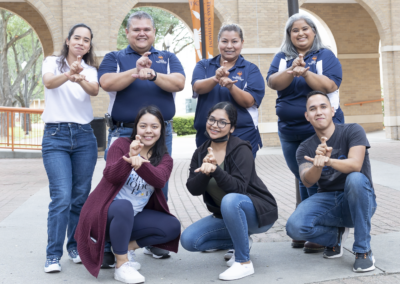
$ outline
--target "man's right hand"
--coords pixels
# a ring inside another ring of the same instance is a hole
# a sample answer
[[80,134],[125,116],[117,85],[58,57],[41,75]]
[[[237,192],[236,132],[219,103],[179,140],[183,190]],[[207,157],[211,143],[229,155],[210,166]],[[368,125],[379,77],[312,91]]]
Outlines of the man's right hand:
[[145,52],[142,56],[142,57],[137,60],[136,65],[137,72],[140,73],[141,70],[145,68],[150,68],[152,64],[152,62],[149,58],[148,56],[152,53],[150,52]]
[[321,137],[321,144],[319,144],[316,150],[316,155],[320,155],[325,156],[329,158],[331,158],[330,157],[332,153],[332,147],[328,147],[326,143],[327,140],[329,140],[325,137]]

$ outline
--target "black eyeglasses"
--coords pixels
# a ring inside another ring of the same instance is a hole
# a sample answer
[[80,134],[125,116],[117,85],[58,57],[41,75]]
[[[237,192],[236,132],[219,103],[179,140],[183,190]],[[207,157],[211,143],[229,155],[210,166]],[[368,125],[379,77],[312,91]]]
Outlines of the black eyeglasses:
[[217,126],[222,129],[223,128],[228,124],[232,124],[231,123],[227,123],[226,121],[221,120],[217,120],[212,117],[210,117],[209,119],[208,117],[207,123],[210,125],[214,125],[216,121],[217,122]]

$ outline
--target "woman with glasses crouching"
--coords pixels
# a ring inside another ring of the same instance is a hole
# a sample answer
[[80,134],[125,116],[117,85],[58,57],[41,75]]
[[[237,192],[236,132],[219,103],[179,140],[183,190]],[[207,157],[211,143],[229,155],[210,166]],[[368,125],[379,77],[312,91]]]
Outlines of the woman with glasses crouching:
[[181,244],[186,250],[194,252],[222,249],[235,249],[234,254],[227,263],[228,269],[219,275],[220,280],[236,280],[254,274],[254,269],[249,255],[252,241],[249,235],[263,233],[270,229],[278,217],[278,213],[276,201],[265,185],[257,175],[255,170],[255,166],[250,143],[230,134],[235,131],[237,120],[237,110],[231,102],[219,102],[209,111],[205,128],[208,139],[194,152],[190,166],[190,174],[186,185],[190,193],[195,196],[203,195],[203,199],[208,209],[212,214],[190,225],[183,233],[181,237]]

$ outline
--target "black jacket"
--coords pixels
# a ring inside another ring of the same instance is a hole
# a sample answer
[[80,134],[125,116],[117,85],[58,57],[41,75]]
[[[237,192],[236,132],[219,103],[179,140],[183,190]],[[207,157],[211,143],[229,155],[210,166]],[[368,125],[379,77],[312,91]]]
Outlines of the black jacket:
[[217,206],[211,197],[206,191],[209,180],[214,177],[219,187],[227,193],[238,193],[246,195],[251,199],[256,210],[260,227],[270,224],[276,221],[278,217],[278,211],[276,201],[265,185],[257,175],[255,169],[255,163],[253,157],[250,143],[234,136],[230,136],[227,146],[225,159],[224,170],[219,167],[209,176],[202,173],[196,173],[193,171],[202,166],[203,159],[207,154],[207,149],[211,143],[210,139],[204,143],[197,149],[193,155],[190,166],[190,174],[188,179],[186,185],[191,194],[195,196],[203,195],[204,201],[208,208],[217,218],[222,218],[220,207]]

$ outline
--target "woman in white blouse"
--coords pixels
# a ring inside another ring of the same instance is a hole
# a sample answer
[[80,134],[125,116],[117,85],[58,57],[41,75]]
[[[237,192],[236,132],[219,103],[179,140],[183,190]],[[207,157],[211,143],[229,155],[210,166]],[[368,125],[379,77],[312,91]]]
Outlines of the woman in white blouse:
[[66,230],[68,240],[66,245],[69,257],[76,263],[81,262],[77,249],[77,245],[74,236],[81,209],[87,198],[91,188],[91,181],[97,158],[97,142],[89,123],[93,120],[93,113],[89,96],[97,96],[99,89],[97,77],[97,68],[92,44],[93,34],[90,28],[84,24],[77,24],[71,28],[60,55],[47,57],[43,63],[42,71],[45,94],[46,105],[42,118],[46,125],[42,143],[42,152],[44,165],[48,176],[51,201],[49,205],[48,222],[48,243],[46,251],[47,258],[44,269],[45,272],[61,272],[60,260],[63,253],[63,246]]

